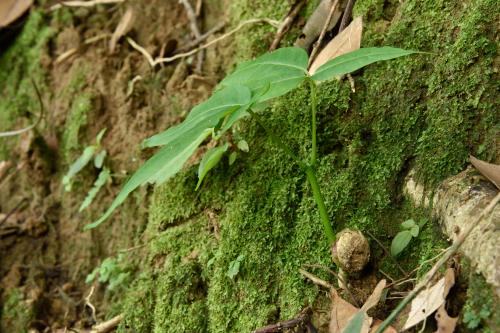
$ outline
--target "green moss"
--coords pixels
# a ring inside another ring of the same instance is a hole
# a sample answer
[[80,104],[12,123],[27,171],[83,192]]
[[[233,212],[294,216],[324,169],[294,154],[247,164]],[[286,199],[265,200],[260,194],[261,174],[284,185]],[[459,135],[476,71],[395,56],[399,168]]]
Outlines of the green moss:
[[490,286],[486,282],[482,276],[471,272],[468,283],[467,298],[461,318],[467,329],[473,332],[492,332],[500,327],[500,307],[498,306],[498,302],[493,294]]
[[12,289],[6,293],[6,295],[0,316],[0,328],[2,331],[17,332],[23,333],[28,331],[27,328],[33,317],[32,311],[23,298],[22,292],[18,289]]
[[[330,82],[320,86],[318,96],[320,158],[318,173],[329,214],[337,231],[347,226],[370,232],[388,247],[401,222],[407,219],[427,217],[428,212],[416,209],[402,198],[401,188],[408,170],[414,166],[429,187],[464,168],[469,152],[491,159],[499,124],[498,106],[494,96],[495,89],[493,65],[495,46],[491,25],[495,18],[494,1],[474,0],[463,8],[444,1],[407,1],[403,3],[359,0],[356,13],[366,12],[364,46],[383,44],[434,52],[434,55],[417,55],[368,67],[361,75],[355,75],[356,93],[352,93],[347,82]],[[150,257],[166,256],[159,270],[151,260],[148,275],[136,283],[141,296],[129,300],[128,325],[139,331],[160,330],[227,332],[247,332],[265,324],[292,317],[305,306],[313,303],[318,294],[317,288],[303,280],[297,270],[305,264],[331,265],[327,240],[323,233],[309,185],[292,160],[275,147],[261,128],[250,119],[241,123],[235,136],[250,143],[250,152],[241,155],[230,168],[226,160],[213,170],[200,192],[193,192],[196,182],[195,167],[188,168],[172,181],[156,189],[150,208],[149,236],[159,235],[149,248]],[[310,146],[308,89],[302,87],[272,104],[264,113],[268,124],[301,158],[307,158]],[[428,222],[419,236],[401,256],[398,263],[409,270],[419,265],[425,272],[427,263],[446,244],[438,236],[436,224]],[[288,6],[240,1],[234,4],[235,20],[264,15],[280,18]],[[247,58],[265,50],[266,28],[245,35],[249,40],[238,47],[239,58]],[[400,274],[391,258],[382,259],[383,251],[372,241],[376,263],[396,279]],[[182,262],[182,258],[192,251],[195,243],[209,261]],[[226,272],[238,256],[244,256],[237,275],[231,279]],[[178,327],[180,312],[185,314],[186,327]],[[148,324],[138,321],[145,312]],[[211,233],[221,236],[217,243]],[[153,299],[143,300],[148,295]]]
[[[19,125],[18,118],[26,117],[29,113],[33,114],[32,119],[36,118],[35,114],[39,113],[39,103],[31,79],[35,82],[42,93],[48,93],[45,81],[46,70],[40,63],[41,58],[44,54],[47,43],[54,33],[53,30],[46,26],[44,14],[38,10],[33,10],[19,35],[11,45],[0,53],[0,131],[11,130],[14,125]],[[16,138],[12,138],[0,140],[0,160],[7,157],[9,147],[16,142]]]

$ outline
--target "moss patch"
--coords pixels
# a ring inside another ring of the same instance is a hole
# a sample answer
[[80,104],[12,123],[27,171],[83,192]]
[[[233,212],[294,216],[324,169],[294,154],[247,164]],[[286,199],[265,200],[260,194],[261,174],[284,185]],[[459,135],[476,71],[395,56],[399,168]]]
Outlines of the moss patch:
[[[493,63],[496,50],[491,24],[495,19],[495,1],[476,0],[461,8],[444,1],[392,3],[388,6],[381,1],[357,1],[356,13],[366,15],[366,29],[363,45],[388,45],[433,52],[435,55],[418,55],[371,66],[355,77],[357,91],[353,95],[347,83],[332,82],[321,85],[319,91],[319,136],[321,155],[318,171],[327,206],[337,231],[346,226],[367,230],[388,246],[403,220],[427,216],[427,211],[418,211],[402,199],[401,190],[403,179],[410,167],[416,167],[421,178],[428,184],[433,185],[464,168],[469,152],[488,160],[494,157],[495,138],[498,134],[499,115],[493,111],[496,107]],[[289,318],[316,299],[319,291],[300,277],[298,270],[304,263],[330,265],[328,245],[320,224],[309,186],[293,162],[274,146],[261,128],[248,119],[241,123],[235,136],[250,143],[250,153],[242,154],[230,168],[226,160],[212,172],[200,192],[193,192],[196,182],[195,167],[190,168],[168,183],[157,188],[150,209],[150,221],[158,230],[148,227],[149,231],[168,239],[169,256],[165,259],[165,272],[152,268],[136,282],[140,295],[131,294],[128,300],[127,325],[144,332],[153,327],[179,331],[247,332],[267,323]],[[309,118],[308,90],[304,87],[275,102],[265,113],[269,126],[301,156],[306,158],[310,147]],[[434,256],[445,243],[436,237],[435,226],[430,221],[400,261],[405,268],[413,268]],[[268,3],[239,1],[233,7],[236,21],[260,12],[276,19],[283,15],[288,5],[276,6]],[[244,34],[237,42],[239,58],[247,58],[265,50],[264,33]],[[206,250],[207,264],[183,263],[181,258],[195,245]],[[400,275],[391,259],[382,257],[382,251],[371,241],[380,266],[395,278]],[[232,279],[227,271],[238,257],[242,258],[238,272]],[[177,321],[182,308],[187,327],[180,328]],[[194,292],[193,286],[200,286],[200,280],[204,288],[203,294]],[[149,249],[150,253],[158,253],[156,240]],[[209,231],[204,216],[212,216]],[[181,232],[187,222],[191,229]],[[143,314],[147,321],[139,321]]]

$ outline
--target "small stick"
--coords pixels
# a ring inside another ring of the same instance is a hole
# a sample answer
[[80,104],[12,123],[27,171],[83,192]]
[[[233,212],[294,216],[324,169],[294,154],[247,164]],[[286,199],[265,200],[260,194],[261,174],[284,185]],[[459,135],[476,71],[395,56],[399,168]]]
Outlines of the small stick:
[[308,67],[310,67],[314,60],[319,50],[322,41],[325,35],[331,20],[333,16],[333,14],[338,4],[339,0],[335,0],[331,7],[330,11],[317,41],[315,44],[310,56],[309,61]]
[[[78,51],[78,48],[73,48],[64,52],[60,55],[58,56],[54,62],[55,66],[56,65],[64,61],[73,55]],[[111,35],[106,33],[105,34],[101,34],[87,39],[83,42],[84,45],[88,45],[104,39]]]
[[299,13],[302,8],[305,4],[305,0],[297,0],[290,11],[286,17],[280,25],[277,31],[274,39],[268,51],[272,51],[276,49],[284,36]]
[[95,326],[94,327],[90,332],[91,333],[105,333],[109,332],[118,326],[123,319],[124,318],[123,314],[121,314],[114,317],[107,321]]
[[306,308],[301,311],[297,317],[289,320],[283,321],[278,323],[265,326],[255,330],[251,333],[266,333],[281,332],[288,329],[291,329],[298,326],[310,324],[311,308]]
[[339,27],[339,33],[344,30],[347,25],[352,13],[353,5],[354,7],[355,0],[348,0],[348,2],[344,11],[344,13],[342,17],[341,23]]
[[491,201],[488,205],[479,215],[476,219],[467,226],[448,249],[446,253],[441,258],[431,269],[425,276],[423,280],[405,297],[377,329],[376,333],[382,333],[394,321],[396,317],[405,307],[409,303],[415,298],[420,291],[424,289],[433,278],[441,266],[447,262],[458,250],[472,230],[481,222],[481,220],[491,213],[495,206],[500,200],[500,191]]
[[[194,10],[190,4],[188,0],[179,0],[183,5],[186,11],[188,18],[190,22],[190,28],[196,39],[201,37],[201,33],[198,27],[197,22],[197,16]],[[197,60],[196,71],[200,73],[202,68],[203,63],[204,53],[203,51],[200,51],[197,56],[198,58]]]
[[92,7],[101,4],[112,4],[121,3],[125,1],[126,0],[91,0],[89,1],[64,1],[54,5],[50,7],[50,10],[56,10],[62,8],[63,6],[70,7]]
[[226,24],[226,22],[221,22],[215,26],[205,33],[203,34],[198,38],[190,42],[185,46],[181,48],[180,48],[178,52],[184,52],[188,51],[197,46],[207,39],[209,37],[220,30],[224,28]]
[[130,38],[128,36],[127,39],[131,46],[145,56],[148,61],[153,68],[157,65],[163,63],[167,63],[172,62],[178,59],[188,57],[196,53],[201,50],[205,49],[213,45],[237,32],[247,25],[252,24],[267,23],[277,28],[277,21],[266,18],[261,19],[252,19],[245,21],[241,23],[235,28],[227,33],[213,40],[190,51],[184,53],[180,53],[175,55],[171,57],[153,59],[151,55],[143,48]]
[[26,198],[22,198],[16,205],[15,207],[10,210],[0,222],[0,226],[1,225],[7,221],[19,208],[27,199]]
[[335,289],[332,285],[316,276],[302,269],[299,269],[300,274],[304,276],[306,278],[310,280],[315,284],[326,288],[329,289]]

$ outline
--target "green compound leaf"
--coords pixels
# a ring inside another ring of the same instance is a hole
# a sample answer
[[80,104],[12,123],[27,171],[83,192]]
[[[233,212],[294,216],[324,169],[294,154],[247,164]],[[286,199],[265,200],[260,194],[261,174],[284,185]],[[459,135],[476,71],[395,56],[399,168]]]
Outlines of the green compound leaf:
[[419,52],[396,48],[388,47],[374,48],[361,48],[355,51],[337,57],[320,66],[312,76],[312,79],[318,81],[329,80],[339,76],[353,72],[363,67],[378,61],[388,60]]
[[82,203],[79,209],[79,212],[81,212],[85,209],[90,205],[101,188],[110,178],[110,173],[109,169],[105,168],[103,168],[98,177],[94,183],[92,188],[88,193],[86,197]]
[[222,146],[216,147],[211,149],[206,152],[200,163],[198,171],[198,177],[199,179],[195,190],[199,190],[198,189],[208,172],[218,164],[221,159],[223,155],[228,149],[229,145],[227,143]]
[[251,99],[251,91],[246,87],[237,84],[223,89],[216,92],[206,101],[194,107],[184,121],[180,124],[170,128],[165,131],[145,140],[142,144],[143,147],[152,147],[156,146],[167,145],[182,137],[196,135],[208,128],[216,128],[221,119],[236,112],[244,112],[249,106]]
[[405,249],[409,243],[411,241],[412,237],[411,231],[407,230],[406,230],[399,232],[394,238],[391,245],[391,254],[394,258],[395,257]]
[[265,93],[260,96],[256,102],[262,102],[282,95],[294,89],[300,85],[307,76],[308,55],[303,49],[295,47],[288,47],[279,49],[273,52],[265,54],[253,60],[243,63],[237,67],[235,71],[226,77],[220,84],[221,87],[228,87],[237,84],[249,87],[253,94],[269,85],[269,87]]
[[62,182],[64,186],[65,191],[70,192],[72,185],[72,178],[79,172],[89,163],[93,156],[96,150],[96,146],[89,146],[84,149],[82,154],[70,167],[67,173],[63,178]]
[[151,158],[143,164],[127,182],[119,193],[103,216],[93,223],[86,225],[85,230],[91,229],[96,227],[107,219],[112,213],[128,196],[133,190],[142,185],[148,183],[153,183],[160,184],[167,180],[178,172],[189,158],[195,151],[198,147],[209,135],[213,133],[213,129],[209,128],[194,136],[195,133],[189,133],[174,140],[170,144],[165,146],[161,149]]

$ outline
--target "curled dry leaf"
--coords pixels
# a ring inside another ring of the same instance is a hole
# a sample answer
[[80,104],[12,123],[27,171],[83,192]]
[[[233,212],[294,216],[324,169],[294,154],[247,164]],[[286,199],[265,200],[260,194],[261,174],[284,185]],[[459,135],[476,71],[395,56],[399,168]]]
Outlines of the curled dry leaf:
[[433,333],[453,333],[455,329],[458,319],[458,317],[450,317],[447,312],[445,308],[445,305],[443,303],[436,313],[435,318],[437,322],[438,326],[438,329]]
[[455,284],[455,274],[453,269],[449,268],[446,272],[445,276],[442,278],[433,286],[423,290],[418,294],[412,302],[409,315],[403,329],[406,330],[416,325],[428,317],[443,305],[451,287]]
[[[331,290],[331,298],[332,302],[331,313],[331,317],[329,327],[329,333],[336,333],[347,332],[347,328],[352,328],[351,321],[355,320],[360,318],[355,318],[356,315],[363,317],[363,323],[361,326],[361,330],[356,330],[356,332],[371,333],[375,332],[382,322],[381,320],[371,318],[365,312],[378,304],[383,290],[386,284],[386,280],[381,280],[377,285],[374,290],[361,309],[359,309],[340,297],[334,289]],[[393,327],[389,327],[383,333],[398,333]]]
[[[329,12],[335,0],[322,0],[316,9],[307,21],[307,22],[302,31],[302,35],[299,37],[295,43],[295,46],[302,47],[300,48],[308,49],[315,39],[319,36],[324,25],[329,15]],[[328,30],[331,30],[337,23],[341,16],[343,8],[345,8],[346,1],[340,1],[340,6],[335,6],[337,7],[334,11],[332,18],[328,27]]]
[[109,47],[109,51],[110,53],[114,53],[116,46],[116,45],[120,38],[127,34],[131,29],[134,15],[132,8],[128,8],[125,13],[122,17],[113,34],[110,40]]
[[346,53],[354,51],[360,48],[363,26],[362,17],[357,17],[352,21],[348,27],[341,32],[324,47],[312,64],[309,70],[312,75],[319,67],[328,61]]
[[0,28],[5,27],[12,23],[23,15],[33,4],[33,0],[0,0]]
[[471,155],[470,156],[470,160],[473,166],[486,178],[490,181],[499,189],[500,189],[500,165],[491,164],[484,161],[478,159]]

